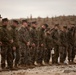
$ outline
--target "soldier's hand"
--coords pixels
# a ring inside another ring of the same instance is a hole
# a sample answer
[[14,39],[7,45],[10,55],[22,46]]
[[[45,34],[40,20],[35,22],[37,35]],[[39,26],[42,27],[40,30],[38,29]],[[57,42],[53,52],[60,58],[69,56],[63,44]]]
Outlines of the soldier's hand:
[[13,47],[14,52],[16,49],[16,47]]
[[10,43],[13,43],[13,40],[10,40]]
[[42,47],[45,45],[41,44]]
[[33,43],[32,46],[35,47],[35,43]]
[[30,42],[27,42],[27,46],[31,45],[30,44]]

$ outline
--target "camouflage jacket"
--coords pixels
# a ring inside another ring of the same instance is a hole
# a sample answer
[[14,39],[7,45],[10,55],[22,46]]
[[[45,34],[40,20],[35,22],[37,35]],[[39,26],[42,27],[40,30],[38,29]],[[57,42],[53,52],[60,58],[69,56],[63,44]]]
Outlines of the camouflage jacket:
[[13,46],[18,47],[19,47],[19,33],[17,28],[12,26],[10,32],[13,39]]
[[45,45],[45,30],[43,30],[42,28],[38,30],[38,40],[40,46],[42,44]]
[[52,39],[50,34],[46,34],[45,39],[45,47],[50,49],[53,48],[53,44]]
[[67,45],[68,47],[68,37],[67,32],[63,32],[63,30],[60,35],[60,43],[61,45],[66,47]]
[[75,28],[70,28],[68,31],[68,44],[72,45],[73,46],[74,46],[75,40]]
[[31,43],[35,43],[37,46],[38,42],[38,30],[37,32],[36,28],[32,28],[30,32],[31,38]]
[[30,32],[27,28],[23,27],[21,27],[21,29],[19,31],[19,37],[20,35],[19,39],[20,43],[22,43],[26,45],[28,41],[29,43],[31,40],[30,36]]
[[53,45],[60,45],[60,32],[62,31],[53,29],[51,33],[52,41],[53,41]]
[[0,40],[2,43],[2,45],[10,45],[10,40],[12,40],[12,38],[10,32],[6,27],[2,26],[2,28],[0,30]]

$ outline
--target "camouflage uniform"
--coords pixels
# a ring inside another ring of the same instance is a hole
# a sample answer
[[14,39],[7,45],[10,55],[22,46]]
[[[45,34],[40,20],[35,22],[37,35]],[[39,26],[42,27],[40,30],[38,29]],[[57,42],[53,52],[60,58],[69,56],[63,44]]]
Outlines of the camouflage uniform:
[[69,62],[72,61],[73,63],[75,56],[75,45],[74,47],[75,39],[75,28],[70,28],[68,31],[68,58]]
[[[15,61],[15,65],[16,67],[19,62],[20,57],[19,46],[19,36],[18,29],[16,27],[12,26],[11,32],[11,36],[12,36],[14,43],[13,41],[12,48],[15,47],[16,47],[16,51],[13,50],[13,54]],[[14,56],[14,52],[16,55],[17,56]]]
[[63,63],[64,63],[65,59],[66,59],[67,51],[68,44],[67,41],[68,43],[67,38],[67,32],[63,31],[62,31],[60,35],[60,43],[61,43],[59,52],[60,54],[60,62]]
[[59,49],[60,41],[59,42],[60,34],[60,30],[56,29],[58,30],[54,29],[53,29],[51,33],[52,41],[53,41],[54,53],[52,56],[52,62],[53,64],[57,64],[58,62],[59,53]]
[[[37,51],[37,55],[36,58],[37,56],[36,60],[38,64],[42,64],[44,53],[45,40],[45,29],[42,29],[42,28],[38,30],[38,46]],[[42,43],[44,46],[41,46]]]
[[33,27],[32,28],[30,34],[31,32],[31,44],[35,43],[33,44],[35,44],[34,48],[32,45],[31,49],[32,48],[30,52],[32,53],[30,53],[31,55],[31,62],[33,65],[36,59],[36,55],[37,51],[38,42],[37,29]]
[[46,33],[45,40],[45,44],[44,57],[44,62],[47,64],[49,64],[50,56],[51,56],[50,53],[51,55],[52,43],[52,39],[50,34],[48,33]]
[[14,67],[13,66],[13,59],[12,52],[11,45],[10,41],[12,38],[10,34],[8,29],[7,28],[3,26],[0,31],[0,41],[2,42],[1,51],[1,67],[4,68],[5,68],[5,60],[7,60],[7,66],[10,68]]
[[30,40],[30,36],[29,31],[26,27],[21,27],[20,32],[19,30],[20,37],[19,41],[20,39],[20,62],[23,66],[23,64],[27,65],[29,62],[28,63],[29,59],[30,61],[29,54],[30,47],[27,46],[27,42],[31,41]]

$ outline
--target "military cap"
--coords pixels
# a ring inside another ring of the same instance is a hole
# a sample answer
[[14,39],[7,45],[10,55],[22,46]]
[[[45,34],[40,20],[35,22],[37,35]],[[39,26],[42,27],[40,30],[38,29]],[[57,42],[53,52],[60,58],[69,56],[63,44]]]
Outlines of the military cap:
[[35,21],[33,21],[32,24],[37,24],[37,22]]
[[47,28],[48,26],[48,24],[42,24]]
[[2,21],[3,22],[8,21],[8,19],[7,18],[3,18]]
[[19,24],[17,20],[13,20],[13,22],[16,22],[14,23]]
[[28,23],[27,20],[22,20],[22,23],[26,22],[27,23]]

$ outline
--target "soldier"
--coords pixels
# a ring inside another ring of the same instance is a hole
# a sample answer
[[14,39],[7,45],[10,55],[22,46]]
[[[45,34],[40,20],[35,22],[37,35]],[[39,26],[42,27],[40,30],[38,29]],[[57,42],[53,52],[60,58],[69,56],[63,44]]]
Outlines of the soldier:
[[68,40],[67,36],[68,38],[67,33],[67,26],[63,26],[62,30],[60,34],[60,45],[61,43],[60,48],[60,52],[59,50],[60,56],[60,64],[64,64],[64,61],[66,60],[67,52],[68,44]]
[[74,63],[75,53],[75,45],[74,47],[75,41],[75,29],[74,24],[71,24],[71,25],[68,31],[68,57],[69,63]]
[[34,65],[36,59],[36,55],[37,51],[36,53],[37,49],[38,41],[37,31],[36,27],[37,29],[37,24],[34,20],[34,22],[32,22],[32,27],[30,32],[31,34],[31,47],[32,45],[31,49],[32,48],[30,52],[32,53],[30,53],[31,55],[31,65]]
[[52,57],[52,64],[58,64],[59,51],[59,47],[60,43],[59,39],[60,37],[60,33],[59,24],[55,24],[54,28],[51,33],[51,35],[53,42],[53,48],[54,46],[53,50],[55,50],[51,52],[53,52]]
[[44,61],[46,65],[48,65],[50,60],[50,55],[51,57],[50,53],[51,55],[51,50],[53,46],[52,45],[52,41],[50,29],[49,28],[46,32],[45,39],[45,43],[44,56]]
[[8,28],[7,30],[8,20],[9,19],[5,18],[3,19],[2,20],[2,27],[0,31],[0,38],[1,52],[1,68],[4,69],[5,69],[6,66],[5,61],[6,59],[7,61],[7,68],[12,70],[13,68],[13,59],[12,52],[11,45],[13,42],[13,40],[10,34]]
[[[13,54],[15,61],[15,66],[17,69],[19,61],[20,57],[19,48],[19,35],[17,27],[18,29],[18,21],[14,20],[13,21],[13,25],[10,27],[12,28],[11,31],[11,35],[13,39],[13,43],[12,46],[13,50]],[[14,53],[15,53],[15,54],[14,55]],[[17,56],[14,56],[15,55]]]
[[20,42],[20,64],[23,66],[27,66],[29,62],[28,63],[29,59],[29,54],[30,46],[29,48],[30,44],[30,36],[28,27],[28,23],[27,20],[22,20],[22,26],[19,32],[20,36],[20,40],[19,38]]
[[42,64],[44,53],[45,41],[45,32],[48,26],[47,24],[43,24],[41,28],[40,30],[39,28],[38,35],[38,43],[37,56],[37,61],[36,59],[38,66],[39,64],[39,66],[44,64]]

